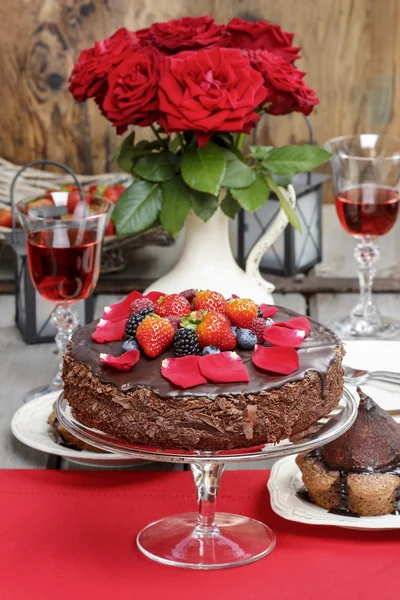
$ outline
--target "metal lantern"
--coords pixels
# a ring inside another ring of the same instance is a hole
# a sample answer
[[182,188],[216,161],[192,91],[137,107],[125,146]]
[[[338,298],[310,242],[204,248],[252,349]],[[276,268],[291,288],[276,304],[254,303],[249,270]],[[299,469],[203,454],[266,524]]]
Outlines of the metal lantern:
[[[42,298],[33,285],[29,272],[26,243],[23,231],[17,228],[14,201],[14,189],[18,176],[27,168],[39,164],[50,164],[60,167],[69,173],[77,186],[82,189],[75,175],[67,166],[57,162],[46,160],[38,160],[25,165],[17,174],[12,183],[10,193],[10,200],[13,213],[13,231],[5,236],[14,251],[14,267],[16,287],[15,296],[15,303],[16,309],[15,316],[16,324],[25,342],[31,344],[54,341],[57,330],[51,323],[51,316],[55,307],[55,304]],[[79,315],[79,321],[81,325],[87,324],[93,320],[94,308],[94,301],[92,296],[87,299],[77,302],[74,307]]]
[[[262,257],[260,264],[260,268],[262,272],[284,276],[291,276],[308,271],[322,260],[321,220],[322,210],[322,184],[330,177],[314,173],[297,174],[293,179],[293,185],[297,196],[296,211],[302,229],[301,234],[289,224],[283,233]],[[272,193],[269,200],[259,209],[253,213],[241,211],[238,222],[238,263],[243,266],[251,249],[259,238],[268,228],[280,210],[280,204],[278,198]]]

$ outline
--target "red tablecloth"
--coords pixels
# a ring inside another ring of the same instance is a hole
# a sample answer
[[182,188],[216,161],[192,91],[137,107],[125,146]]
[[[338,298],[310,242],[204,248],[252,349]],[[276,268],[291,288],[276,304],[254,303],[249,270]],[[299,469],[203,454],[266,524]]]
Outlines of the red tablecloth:
[[372,532],[308,526],[283,520],[272,512],[266,487],[267,471],[228,472],[223,475],[218,506],[220,510],[254,517],[270,525],[277,536],[277,546],[269,556],[253,564],[233,569],[203,572],[173,568],[157,564],[145,558],[136,547],[135,536],[144,525],[163,516],[195,509],[194,488],[190,472],[94,472],[14,471],[0,470],[0,600],[126,599],[223,600],[348,600],[398,600],[400,596],[400,531]]

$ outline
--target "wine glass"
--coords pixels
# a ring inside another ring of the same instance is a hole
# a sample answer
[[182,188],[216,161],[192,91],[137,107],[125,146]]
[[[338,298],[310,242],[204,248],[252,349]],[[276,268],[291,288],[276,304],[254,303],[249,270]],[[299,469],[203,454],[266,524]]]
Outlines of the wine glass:
[[18,216],[26,237],[28,263],[31,277],[34,286],[43,298],[57,304],[51,316],[51,322],[58,330],[55,339],[60,357],[57,373],[49,386],[32,390],[24,400],[27,401],[63,387],[62,374],[63,356],[72,334],[79,324],[79,318],[73,307],[74,303],[89,297],[96,285],[100,273],[102,244],[105,231],[113,206],[112,201],[83,194],[72,215],[67,214],[68,192],[53,192],[49,203],[54,205],[42,206],[32,203],[32,199],[19,202],[16,207]]
[[362,134],[361,135],[337,137],[328,141],[324,146],[333,154],[331,161],[336,208],[342,227],[358,241],[353,254],[359,264],[360,300],[350,315],[336,322],[333,327],[341,338],[358,337],[376,337],[385,339],[397,335],[400,331],[400,324],[393,319],[382,317],[373,301],[372,291],[373,281],[376,271],[375,264],[380,254],[376,239],[388,233],[395,224],[399,209],[400,153],[400,138],[388,135]]

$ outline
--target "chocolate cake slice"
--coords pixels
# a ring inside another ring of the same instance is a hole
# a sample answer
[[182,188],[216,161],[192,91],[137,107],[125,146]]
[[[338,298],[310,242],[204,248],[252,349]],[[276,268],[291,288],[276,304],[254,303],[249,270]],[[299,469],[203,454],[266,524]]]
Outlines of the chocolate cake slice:
[[398,511],[400,484],[400,425],[385,411],[376,404],[373,400],[358,389],[360,400],[357,418],[354,424],[345,434],[316,451],[300,454],[296,461],[302,473],[303,481],[312,500],[320,506],[333,512],[338,511],[363,516],[370,516],[387,514]]
[[[160,448],[179,448],[189,450],[222,450],[247,448],[268,443],[275,443],[307,429],[337,406],[343,392],[342,344],[331,330],[310,319],[310,329],[297,351],[299,362],[298,368],[288,376],[260,369],[252,361],[253,350],[234,349],[248,372],[249,381],[245,383],[214,383],[210,381],[189,389],[181,389],[161,375],[162,362],[174,356],[171,347],[153,360],[141,353],[140,359],[130,371],[116,370],[100,362],[99,356],[104,354],[117,356],[122,353],[122,341],[97,343],[92,337],[97,321],[75,332],[64,358],[64,393],[76,417],[84,424],[102,431],[113,437],[135,444]],[[295,312],[280,307],[273,319],[277,323],[300,316]]]

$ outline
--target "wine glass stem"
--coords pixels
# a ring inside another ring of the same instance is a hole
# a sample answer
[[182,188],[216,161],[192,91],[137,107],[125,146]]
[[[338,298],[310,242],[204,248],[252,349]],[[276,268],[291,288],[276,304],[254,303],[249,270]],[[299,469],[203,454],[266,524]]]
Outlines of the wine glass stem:
[[191,464],[191,468],[193,475],[197,491],[198,503],[198,523],[195,529],[195,534],[200,536],[209,535],[219,535],[219,530],[215,523],[216,498],[220,481],[224,468],[224,464],[211,463]]
[[55,339],[58,351],[60,357],[57,374],[53,379],[51,383],[52,387],[57,388],[62,388],[63,386],[62,376],[63,362],[63,357],[68,344],[74,331],[79,324],[79,318],[77,313],[72,307],[70,303],[59,303],[56,307],[52,314],[51,321],[52,325],[58,329]]
[[374,277],[376,273],[376,270],[374,266],[375,261],[379,258],[380,254],[378,246],[371,241],[367,241],[361,242],[355,246],[354,255],[359,264],[359,268],[358,272],[360,287],[360,306],[362,314],[357,316],[363,318],[366,322],[378,319],[378,312],[372,301],[372,289]]

